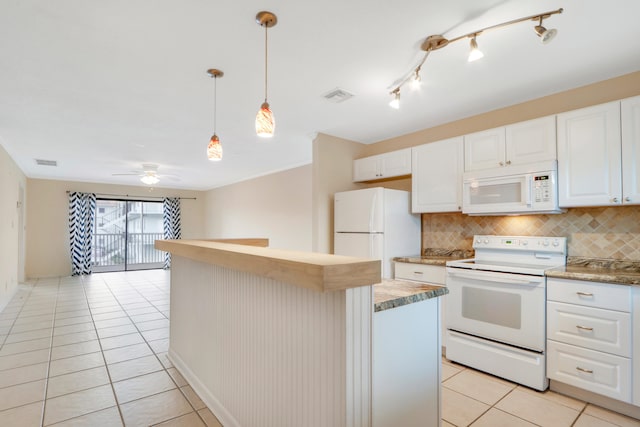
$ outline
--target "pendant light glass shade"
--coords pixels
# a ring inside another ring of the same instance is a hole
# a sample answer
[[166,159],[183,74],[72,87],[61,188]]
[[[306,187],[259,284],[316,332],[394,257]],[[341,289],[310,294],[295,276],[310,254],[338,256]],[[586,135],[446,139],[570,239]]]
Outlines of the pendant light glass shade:
[[208,160],[213,161],[218,161],[222,160],[223,154],[223,150],[219,138],[216,133],[216,124],[217,102],[217,78],[221,77],[225,74],[223,72],[217,69],[211,69],[207,71],[214,80],[214,133],[209,142],[207,149],[207,156]]
[[263,137],[268,138],[273,136],[275,128],[275,119],[272,112],[269,107],[269,103],[264,102],[261,107],[257,114],[255,122],[255,126],[256,132],[259,137]]
[[266,11],[261,11],[256,16],[256,21],[260,26],[265,28],[265,84],[265,98],[256,116],[255,123],[255,128],[257,136],[264,138],[269,138],[274,135],[275,127],[275,119],[267,100],[268,76],[268,28],[275,26],[277,22],[277,18],[273,13]]
[[207,154],[208,160],[213,161],[218,161],[222,160],[223,153],[223,149],[218,136],[214,134],[211,138],[210,142],[209,142],[207,150]]

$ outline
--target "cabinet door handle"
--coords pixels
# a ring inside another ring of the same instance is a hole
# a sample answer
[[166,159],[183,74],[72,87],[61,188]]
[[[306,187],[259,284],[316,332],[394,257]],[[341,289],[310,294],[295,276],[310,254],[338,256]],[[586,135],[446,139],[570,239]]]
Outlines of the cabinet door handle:
[[506,165],[510,165],[511,163],[510,159],[509,161],[508,159],[506,162]]
[[576,370],[586,373],[590,373],[589,374],[593,373],[593,370],[583,368],[579,367],[576,367]]
[[501,160],[499,163],[499,166],[504,166],[504,164]]
[[627,195],[624,199],[625,202],[631,202],[631,198],[628,196]]
[[593,328],[591,327],[587,327],[579,325],[576,325],[576,328],[587,331],[593,331]]
[[617,197],[613,197],[611,200],[612,203],[618,203],[618,199]]
[[578,296],[591,297],[593,297],[593,293],[583,292],[577,291],[579,292],[576,292]]

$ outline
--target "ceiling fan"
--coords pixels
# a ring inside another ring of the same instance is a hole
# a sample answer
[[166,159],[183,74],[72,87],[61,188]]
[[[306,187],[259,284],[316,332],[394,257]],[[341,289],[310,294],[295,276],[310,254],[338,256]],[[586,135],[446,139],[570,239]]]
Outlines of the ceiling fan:
[[158,174],[158,164],[153,164],[147,163],[142,165],[142,171],[133,171],[130,173],[115,173],[111,176],[140,176],[140,181],[147,185],[152,185],[156,184],[160,182],[160,177],[167,177],[178,182],[179,178],[173,175],[162,174]]

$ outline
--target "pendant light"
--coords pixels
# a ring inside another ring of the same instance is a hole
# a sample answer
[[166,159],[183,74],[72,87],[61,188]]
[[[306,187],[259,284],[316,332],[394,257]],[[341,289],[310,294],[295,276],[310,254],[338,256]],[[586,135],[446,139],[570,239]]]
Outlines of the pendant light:
[[214,133],[209,142],[207,149],[207,156],[210,161],[218,161],[222,160],[223,152],[222,146],[216,132],[217,94],[217,78],[221,77],[225,74],[221,70],[215,69],[210,69],[206,72],[214,79]]
[[265,98],[256,116],[255,125],[256,132],[258,136],[268,138],[273,136],[275,128],[275,121],[273,113],[270,109],[267,99],[268,67],[268,28],[275,26],[277,23],[277,18],[275,14],[267,11],[261,11],[256,16],[256,22],[261,26],[265,28]]

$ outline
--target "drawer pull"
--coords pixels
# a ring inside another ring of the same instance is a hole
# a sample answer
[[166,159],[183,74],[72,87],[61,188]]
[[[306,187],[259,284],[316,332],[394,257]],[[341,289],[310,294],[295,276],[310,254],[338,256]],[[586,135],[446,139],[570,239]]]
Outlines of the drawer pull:
[[418,275],[422,275],[424,273],[420,271],[414,271],[413,273]]
[[593,373],[593,370],[583,368],[579,367],[576,367],[577,370],[585,373],[589,373],[589,374]]
[[585,327],[580,325],[576,325],[576,328],[587,331],[593,331],[593,328],[591,327]]
[[578,296],[591,297],[593,297],[593,293],[583,292],[577,291],[579,292],[576,292]]

